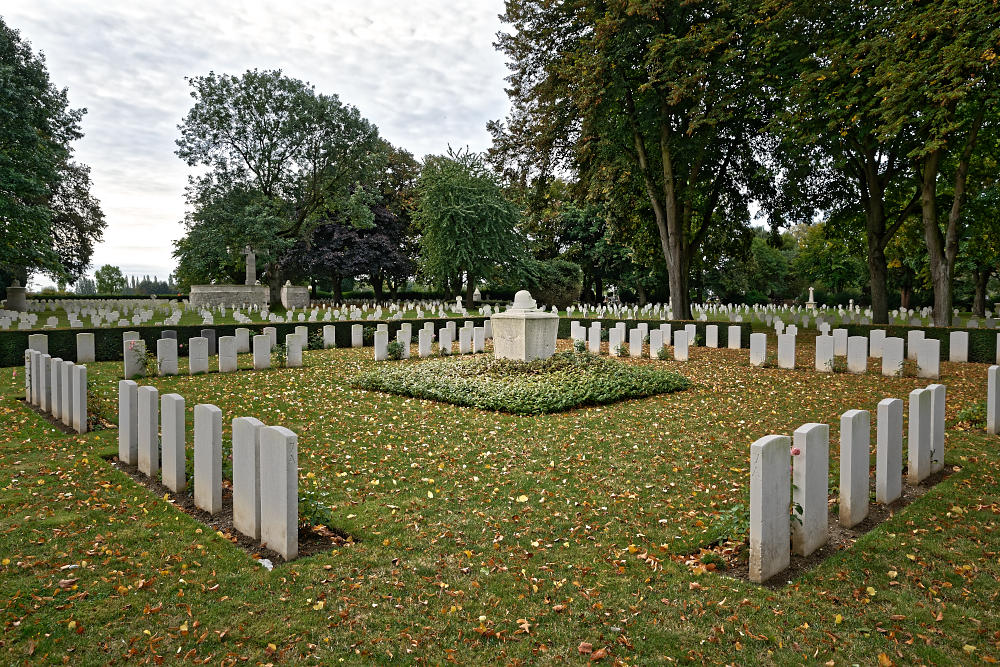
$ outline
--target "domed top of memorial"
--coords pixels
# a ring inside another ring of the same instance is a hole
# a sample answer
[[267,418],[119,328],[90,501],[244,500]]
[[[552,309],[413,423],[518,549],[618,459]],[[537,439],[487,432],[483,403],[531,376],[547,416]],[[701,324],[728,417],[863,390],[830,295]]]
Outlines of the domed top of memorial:
[[533,299],[529,291],[525,290],[520,290],[515,295],[514,302],[512,308],[519,310],[533,310],[537,309],[536,301]]

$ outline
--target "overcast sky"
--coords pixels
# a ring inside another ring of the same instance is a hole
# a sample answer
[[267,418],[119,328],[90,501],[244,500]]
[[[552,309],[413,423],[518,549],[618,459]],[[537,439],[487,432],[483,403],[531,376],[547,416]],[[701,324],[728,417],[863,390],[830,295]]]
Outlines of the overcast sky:
[[248,69],[282,69],[287,75],[312,82],[321,93],[334,93],[378,126],[383,137],[417,156],[444,152],[449,145],[482,150],[489,146],[486,122],[506,115],[505,62],[492,45],[501,26],[502,0],[311,0],[230,2],[179,0],[156,2],[108,0],[5,0],[0,6],[2,18],[45,56],[54,85],[67,88],[72,106],[89,109],[83,121],[84,138],[75,144],[77,159],[92,168],[93,192],[100,201],[108,222],[104,242],[97,247],[90,272],[102,264],[115,264],[127,274],[166,276],[174,270],[171,241],[181,236],[187,168],[175,154],[176,127],[192,103],[184,77],[210,72],[239,74]]

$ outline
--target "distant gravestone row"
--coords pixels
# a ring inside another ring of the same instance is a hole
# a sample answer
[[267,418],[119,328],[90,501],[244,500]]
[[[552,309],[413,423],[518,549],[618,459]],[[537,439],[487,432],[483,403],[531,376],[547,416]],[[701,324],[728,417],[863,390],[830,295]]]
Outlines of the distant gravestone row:
[[[298,556],[298,459],[296,434],[282,426],[267,426],[255,418],[239,417],[232,421],[233,478],[232,482],[233,522],[236,529],[278,553],[287,561]],[[124,464],[136,466],[141,473],[153,479],[161,471],[162,483],[174,493],[183,493],[186,488],[186,441],[185,399],[176,393],[161,396],[155,387],[138,385],[132,380],[121,380],[119,384],[118,427],[118,457]],[[213,515],[222,511],[222,410],[213,404],[199,404],[194,407],[193,451],[194,501],[198,508]]]
[[[648,323],[643,322],[628,330],[626,322],[618,322],[608,330],[608,355],[622,356],[626,354],[626,340],[628,355],[634,358],[648,357],[658,358],[664,348],[672,346],[674,359],[678,361],[689,361],[689,348],[697,346],[696,324],[687,324],[675,331],[672,324],[665,323],[656,328],[650,328]],[[580,321],[572,321],[570,325],[570,335],[574,343],[585,344],[590,353],[600,354],[603,329],[600,322],[594,322],[585,328]],[[738,326],[729,326],[727,330],[727,348],[738,349],[742,346],[742,328]],[[719,325],[705,325],[705,346],[711,348],[719,348]]]
[[[790,553],[806,557],[824,545],[828,538],[829,425],[810,422],[796,429],[793,435],[768,435],[754,442],[750,449],[750,579],[761,584],[790,566]],[[870,484],[870,413],[865,410],[850,410],[841,415],[840,427],[839,524],[846,529],[855,526],[868,517]],[[940,383],[911,391],[909,398],[909,428],[907,442],[907,483],[917,485],[944,468],[946,387]],[[888,505],[901,498],[903,470],[903,400],[888,397],[878,403],[875,484],[875,502]]]

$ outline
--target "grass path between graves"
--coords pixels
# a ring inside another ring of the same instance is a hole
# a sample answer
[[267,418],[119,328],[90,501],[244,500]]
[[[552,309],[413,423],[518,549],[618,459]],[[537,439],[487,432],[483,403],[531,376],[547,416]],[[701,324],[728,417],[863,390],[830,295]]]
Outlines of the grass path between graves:
[[[948,464],[960,470],[844,551],[782,589],[764,588],[713,573],[698,575],[669,556],[726,532],[732,508],[748,501],[748,445],[767,433],[789,433],[805,421],[829,422],[836,443],[839,415],[926,384],[916,379],[750,368],[746,351],[693,349],[691,362],[633,361],[675,369],[695,382],[686,392],[538,417],[518,417],[351,389],[350,378],[371,366],[370,350],[307,351],[305,368],[154,380],[153,385],[185,396],[189,413],[198,401],[223,408],[227,440],[231,418],[250,415],[299,433],[300,486],[324,495],[337,525],[361,542],[266,570],[247,554],[113,468],[102,456],[117,451],[114,428],[81,436],[64,434],[24,406],[22,369],[0,370],[0,663],[93,664],[130,661],[361,663],[580,664],[596,658],[606,663],[654,664],[667,662],[929,664],[993,661],[1000,657],[1000,459],[997,438],[954,429],[956,412],[986,396],[985,365],[942,363],[942,382],[948,386]],[[91,379],[112,410],[120,364],[91,364]],[[838,479],[837,447],[831,444],[831,484]],[[812,346],[799,348],[800,366],[812,363]]]

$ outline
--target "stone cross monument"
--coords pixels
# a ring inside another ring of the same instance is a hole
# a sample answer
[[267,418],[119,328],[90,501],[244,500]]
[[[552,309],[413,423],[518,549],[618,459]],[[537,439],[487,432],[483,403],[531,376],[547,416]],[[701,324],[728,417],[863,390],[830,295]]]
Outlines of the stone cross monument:
[[246,257],[246,278],[245,285],[251,286],[256,284],[256,260],[255,255],[250,246],[251,245],[247,245],[243,253]]

